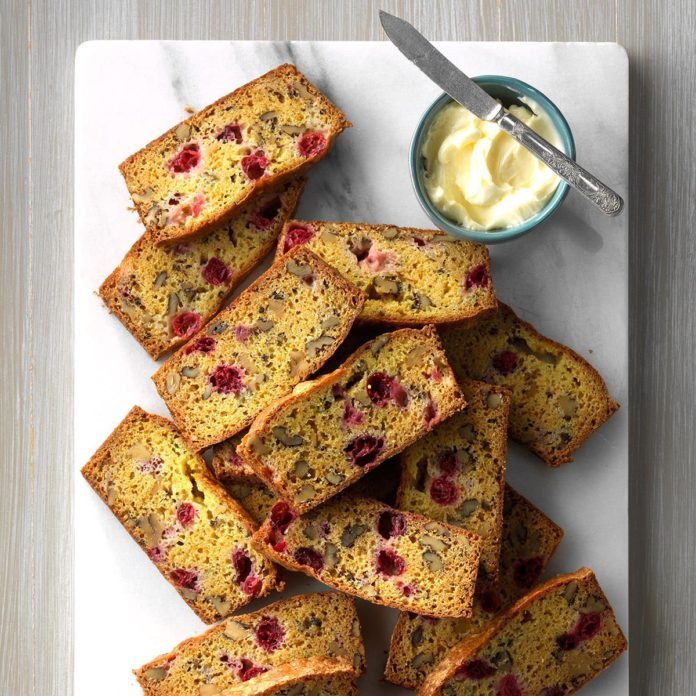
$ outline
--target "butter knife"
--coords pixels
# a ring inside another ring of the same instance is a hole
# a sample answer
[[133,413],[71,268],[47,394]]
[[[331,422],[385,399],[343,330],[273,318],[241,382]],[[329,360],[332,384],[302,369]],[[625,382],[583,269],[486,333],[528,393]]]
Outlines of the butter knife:
[[592,202],[605,214],[616,217],[622,210],[624,203],[619,195],[543,138],[513,115],[451,62],[409,23],[384,11],[379,11],[380,21],[387,36],[397,49],[456,101],[482,120],[495,123],[545,164],[555,173]]

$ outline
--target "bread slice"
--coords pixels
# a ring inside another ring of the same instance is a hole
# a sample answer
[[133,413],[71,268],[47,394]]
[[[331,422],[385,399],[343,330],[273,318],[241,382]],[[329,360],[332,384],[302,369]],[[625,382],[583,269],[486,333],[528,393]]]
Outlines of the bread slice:
[[124,161],[120,166],[136,210],[155,243],[180,241],[204,234],[216,225],[222,224],[253,198],[299,175],[325,156],[337,135],[350,124],[341,112],[292,65],[284,64],[232,92],[175,126]]
[[336,497],[298,518],[284,501],[276,503],[267,519],[256,533],[253,541],[259,549],[287,568],[301,571],[336,589],[374,603],[432,616],[470,617],[480,550],[480,539],[475,534],[419,515],[399,511],[375,500],[348,495]]
[[228,619],[199,636],[190,638],[134,671],[145,696],[218,696],[223,690],[283,665],[314,657],[347,660],[357,676],[365,671],[365,653],[362,641],[360,625],[353,600],[341,593],[327,592],[300,595],[270,604],[257,611]]
[[482,694],[540,694],[544,696],[557,696],[574,693],[612,663],[627,647],[625,638],[615,619],[613,611],[590,569],[582,568],[576,572],[559,576],[537,587],[509,608],[498,618],[480,632],[470,635],[451,649],[434,669],[418,692],[419,696]]
[[403,329],[380,336],[360,348],[338,369],[313,381],[303,383],[291,394],[275,402],[257,417],[242,440],[238,450],[243,459],[248,462],[260,478],[300,515],[341,491],[386,459],[393,456],[466,404],[442,350],[436,331],[431,325],[421,329]]
[[219,696],[269,696],[275,694],[282,696],[358,696],[358,691],[355,680],[356,676],[349,662],[342,658],[313,657],[294,661],[277,667],[253,678],[249,681],[225,689]]
[[387,681],[415,690],[421,685],[436,663],[440,661],[447,651],[470,634],[479,630],[488,623],[503,609],[522,596],[537,583],[563,536],[563,530],[545,515],[528,500],[506,485],[499,575],[497,587],[478,581],[474,599],[472,616],[468,619],[434,619],[409,612],[400,613],[392,635],[384,676]]
[[246,513],[210,476],[202,458],[188,450],[183,439],[169,421],[134,407],[81,471],[84,477],[195,613],[206,623],[217,621],[253,600],[283,586],[274,567],[264,556],[249,545],[249,539],[256,526]]
[[438,324],[469,319],[497,306],[490,270],[490,261],[487,246],[455,238],[438,231],[359,223],[293,220],[286,224],[277,247],[277,255],[281,255],[297,245],[304,244],[367,294],[367,300],[361,316],[362,321],[406,325]]
[[479,571],[479,582],[493,583],[497,580],[503,517],[503,505],[506,462],[509,397],[505,389],[474,381],[467,381],[461,384],[467,407],[438,425],[424,437],[414,443],[401,454],[401,480],[395,507],[450,523],[478,534],[482,538],[481,565]]
[[145,232],[127,253],[119,265],[100,286],[99,293],[108,308],[154,359],[181,345],[218,312],[232,291],[271,249],[285,220],[292,214],[304,184],[301,179],[287,184],[275,193],[271,192],[198,239],[176,245],[156,246],[151,232]]
[[153,378],[158,391],[166,403],[178,427],[194,449],[200,450],[223,441],[247,427],[260,411],[291,391],[294,386],[320,367],[341,343],[363,306],[364,298],[361,292],[308,250],[300,248],[277,262],[160,368]]
[[618,405],[609,395],[603,379],[589,363],[571,349],[540,334],[528,323],[518,318],[511,308],[500,302],[498,310],[471,324],[444,327],[441,334],[448,357],[459,380],[470,378],[504,386],[510,391],[509,431],[512,438],[529,448],[549,465],[555,467],[572,460],[572,453],[618,409]]

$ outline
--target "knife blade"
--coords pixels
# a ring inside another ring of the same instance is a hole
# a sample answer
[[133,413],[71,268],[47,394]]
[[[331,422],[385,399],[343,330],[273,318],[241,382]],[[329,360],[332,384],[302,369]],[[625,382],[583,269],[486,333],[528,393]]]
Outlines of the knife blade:
[[539,135],[507,110],[441,53],[409,23],[380,9],[379,14],[382,26],[387,36],[399,51],[412,62],[428,77],[454,99],[480,119],[495,123],[550,168],[555,173],[592,202],[607,215],[616,216],[623,210],[623,200],[619,195]]

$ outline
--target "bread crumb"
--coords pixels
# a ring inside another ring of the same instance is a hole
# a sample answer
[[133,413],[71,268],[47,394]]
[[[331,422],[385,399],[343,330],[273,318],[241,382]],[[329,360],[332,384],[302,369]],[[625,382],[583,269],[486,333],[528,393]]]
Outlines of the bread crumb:
[[184,106],[184,111],[189,114],[193,114],[195,113],[195,109],[190,105],[188,105],[188,104]]

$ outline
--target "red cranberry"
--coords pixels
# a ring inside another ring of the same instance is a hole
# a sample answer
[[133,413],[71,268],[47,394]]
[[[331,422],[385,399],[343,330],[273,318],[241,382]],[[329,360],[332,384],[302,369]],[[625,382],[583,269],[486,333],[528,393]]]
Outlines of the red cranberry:
[[233,551],[232,556],[232,562],[235,569],[236,575],[235,579],[237,583],[242,583],[248,578],[252,570],[252,562],[247,552],[243,549],[238,548]]
[[538,556],[527,559],[515,561],[513,565],[513,577],[514,581],[517,586],[525,589],[529,589],[536,583],[540,576],[544,565],[544,561],[542,557]]
[[279,501],[273,507],[271,511],[269,524],[270,529],[267,540],[274,550],[279,553],[285,550],[287,543],[283,538],[283,536],[296,516],[285,502]]
[[561,635],[556,638],[556,642],[559,648],[564,651],[569,651],[577,648],[580,642],[575,634],[571,633],[566,633]]
[[270,516],[270,527],[277,529],[284,534],[287,530],[290,524],[296,519],[296,515],[292,511],[287,503],[279,501],[272,508]]
[[194,506],[190,503],[183,503],[177,507],[176,515],[177,519],[183,527],[189,527],[193,523],[196,513]]
[[238,679],[244,682],[268,671],[267,668],[256,665],[250,660],[246,658],[239,658],[230,662],[229,665],[233,670]]
[[157,474],[161,469],[163,462],[162,457],[154,456],[149,459],[138,464],[139,471],[145,474]]
[[316,132],[309,132],[302,135],[298,142],[298,151],[302,157],[313,157],[323,152],[327,146],[327,142],[325,137],[322,133]]
[[345,449],[353,463],[357,466],[365,468],[373,464],[376,460],[383,449],[384,445],[384,438],[370,435],[360,435],[350,442]]
[[478,680],[487,678],[491,676],[495,673],[495,668],[483,659],[476,658],[468,661],[461,665],[454,677],[459,680],[470,679]]
[[438,367],[436,366],[432,368],[431,373],[430,375],[432,380],[437,383],[441,382],[442,376]]
[[502,604],[501,599],[495,591],[491,590],[487,590],[480,595],[479,599],[479,603],[482,610],[490,614],[494,614],[500,611]]
[[315,233],[314,228],[308,225],[292,223],[289,228],[285,236],[283,248],[283,253],[287,253],[288,251],[296,246],[307,243],[314,237]]
[[252,571],[253,567],[253,563],[248,554],[244,549],[235,549],[232,554],[232,562],[236,573],[235,580],[240,585],[243,592],[249,596],[255,596],[261,586],[261,582]]
[[323,569],[324,563],[322,555],[314,549],[307,547],[300,547],[294,554],[294,561],[300,565],[306,566],[318,573]]
[[201,159],[201,154],[199,145],[195,143],[189,143],[182,148],[169,162],[169,169],[175,173],[185,173],[189,172],[199,164]]
[[237,340],[243,343],[245,343],[251,335],[252,331],[251,327],[246,326],[241,324],[237,325],[233,328],[233,332]]
[[202,274],[205,280],[212,285],[216,286],[224,284],[229,282],[231,278],[231,271],[225,263],[216,257],[212,257],[202,269]]
[[406,390],[397,379],[393,379],[390,394],[391,398],[399,407],[403,408],[407,406],[408,400],[408,394]]
[[190,205],[191,205],[191,213],[193,217],[197,217],[200,213],[205,203],[205,199],[200,193],[196,193],[193,198],[193,200]]
[[196,591],[199,591],[198,584],[199,577],[196,571],[181,568],[177,568],[171,571],[170,576],[176,585],[180,587]]
[[397,554],[391,549],[383,549],[378,552],[376,560],[376,568],[379,573],[388,577],[397,576],[403,573],[405,566],[405,560]]
[[165,559],[165,554],[163,549],[159,546],[155,546],[148,549],[147,552],[148,555],[151,560],[156,563],[163,562]]
[[510,350],[505,350],[493,356],[492,361],[492,365],[497,371],[503,375],[506,375],[511,373],[518,367],[519,361],[517,354]]
[[404,532],[406,527],[405,516],[399,512],[392,510],[384,510],[379,516],[377,524],[377,528],[380,535],[385,539],[389,539],[392,537],[401,536]]
[[265,170],[269,163],[268,159],[264,155],[263,151],[258,151],[254,154],[248,155],[242,158],[241,163],[242,168],[246,176],[251,180],[257,180],[264,174]]
[[399,587],[400,590],[403,596],[408,597],[414,596],[413,595],[415,591],[412,585],[406,584]]
[[271,546],[273,550],[279,553],[283,552],[287,546],[287,541],[283,540],[283,535],[276,529],[270,529],[267,537],[267,541]]
[[208,336],[203,336],[184,348],[183,353],[186,355],[196,352],[201,352],[205,354],[208,354],[214,351],[216,346],[216,340]]
[[242,591],[247,595],[252,597],[257,595],[261,588],[262,584],[260,579],[256,575],[252,574],[241,584]]
[[389,401],[391,397],[391,392],[393,379],[383,372],[374,372],[367,380],[366,387],[367,393],[372,403],[380,407],[385,406]]
[[209,378],[210,383],[215,390],[221,393],[226,394],[232,393],[236,395],[240,394],[244,387],[244,373],[243,369],[233,365],[224,365],[217,366]]
[[430,426],[434,422],[438,415],[437,405],[430,399],[426,404],[424,408],[424,412],[423,416],[426,426]]
[[499,681],[496,687],[496,696],[523,696],[523,693],[519,685],[516,677],[512,674],[508,674]]
[[591,638],[598,633],[601,627],[601,614],[597,612],[593,612],[591,613],[581,614],[575,627],[574,632],[578,639],[583,642]]
[[263,230],[267,229],[272,225],[273,221],[282,207],[282,203],[280,197],[276,196],[276,197],[265,203],[256,211],[250,216],[250,223],[258,229]]
[[438,466],[442,474],[446,476],[452,476],[458,472],[459,468],[459,464],[456,451],[452,449],[450,449],[439,454],[437,461]]
[[559,686],[553,686],[545,688],[542,692],[540,696],[566,696],[566,690]]
[[487,287],[489,284],[489,275],[485,265],[479,265],[470,269],[467,273],[465,280],[464,286],[467,291],[475,287]]
[[201,318],[199,314],[191,312],[182,312],[173,316],[171,323],[172,331],[177,337],[188,338],[194,334],[201,326]]
[[242,140],[242,130],[240,125],[232,123],[224,126],[215,138],[219,141],[231,142],[232,140],[238,144],[241,144]]
[[362,423],[363,419],[363,413],[354,406],[351,399],[346,399],[344,403],[344,411],[341,420],[341,424],[345,427],[354,427]]
[[266,652],[273,652],[280,646],[284,639],[285,632],[276,617],[262,616],[255,630],[256,643]]
[[457,500],[459,496],[459,490],[455,483],[449,478],[445,476],[441,476],[432,480],[430,488],[430,495],[434,502],[440,505],[453,505]]

